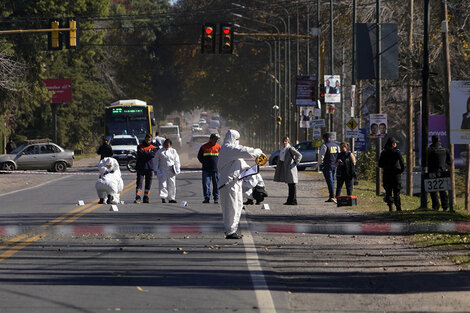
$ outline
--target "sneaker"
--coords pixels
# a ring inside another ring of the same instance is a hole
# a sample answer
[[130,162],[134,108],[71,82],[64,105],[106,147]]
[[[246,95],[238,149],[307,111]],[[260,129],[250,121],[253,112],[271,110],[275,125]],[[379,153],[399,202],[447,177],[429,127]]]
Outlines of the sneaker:
[[218,202],[219,204],[218,199],[214,199],[214,204],[218,204]]
[[149,203],[149,197],[148,196],[144,196],[143,199],[143,203]]
[[167,202],[172,203],[177,203],[177,201],[175,200],[170,200]]
[[141,203],[141,197],[140,196],[136,196],[134,203],[138,203],[137,204]]
[[104,204],[104,198],[100,198],[98,204]]
[[210,199],[209,198],[205,198],[203,202],[201,203],[210,203]]
[[162,203],[166,203],[166,200],[162,198],[161,201],[162,199]]
[[113,200],[113,196],[109,195],[108,194],[107,203],[107,204],[111,204],[111,203]]
[[242,234],[234,233],[232,233],[234,234],[226,235],[225,239],[240,239],[244,236]]
[[253,205],[254,203],[252,199],[247,199],[247,201],[242,204],[246,205]]
[[332,200],[332,202],[337,203],[337,199],[335,198],[331,198]]

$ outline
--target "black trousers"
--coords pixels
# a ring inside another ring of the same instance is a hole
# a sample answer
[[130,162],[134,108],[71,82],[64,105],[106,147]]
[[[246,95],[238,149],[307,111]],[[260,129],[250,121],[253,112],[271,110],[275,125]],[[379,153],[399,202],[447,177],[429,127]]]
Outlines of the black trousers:
[[400,196],[401,184],[401,175],[388,175],[384,174],[383,177],[383,186],[385,190],[386,194],[384,200],[388,205],[395,203],[397,209],[401,209],[401,200]]
[[434,210],[438,210],[441,204],[443,210],[447,210],[449,201],[448,200],[448,195],[447,191],[439,191],[439,195],[440,197],[441,203],[439,203],[438,194],[438,192],[430,192],[430,196],[432,201],[432,207]]
[[145,196],[149,196],[150,190],[152,183],[153,171],[151,170],[137,170],[136,189],[136,196],[142,196],[142,189],[145,178],[144,195]]
[[289,190],[287,202],[290,203],[297,203],[296,196],[296,184],[294,183],[288,183],[288,190]]

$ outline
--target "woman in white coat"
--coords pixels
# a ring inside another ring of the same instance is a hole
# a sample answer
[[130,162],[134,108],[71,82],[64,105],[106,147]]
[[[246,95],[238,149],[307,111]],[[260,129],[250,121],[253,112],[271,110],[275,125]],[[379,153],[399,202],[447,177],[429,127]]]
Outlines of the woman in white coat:
[[172,143],[171,139],[166,139],[163,144],[163,148],[158,150],[154,159],[154,166],[156,174],[159,180],[159,193],[162,203],[166,203],[167,198],[169,203],[176,203],[176,175],[180,173],[180,161],[179,156],[176,150],[171,147]]
[[263,152],[259,149],[239,145],[239,141],[240,135],[238,131],[234,130],[228,130],[225,137],[224,141],[219,153],[218,167],[219,173],[219,184],[220,200],[223,216],[226,239],[239,239],[243,236],[237,233],[239,221],[243,206],[242,182],[239,178],[240,173],[249,167],[244,158],[256,159]]
[[106,201],[109,204],[118,204],[120,201],[120,192],[122,192],[124,184],[121,175],[119,164],[117,160],[111,157],[106,157],[102,159],[98,165],[100,176],[98,180],[95,185],[97,192],[99,199],[100,197],[99,203],[102,204]]

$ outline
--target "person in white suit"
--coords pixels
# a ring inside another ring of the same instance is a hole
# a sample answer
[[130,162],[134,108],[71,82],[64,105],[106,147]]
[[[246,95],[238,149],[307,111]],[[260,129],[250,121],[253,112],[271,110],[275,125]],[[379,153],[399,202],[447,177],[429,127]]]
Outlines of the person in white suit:
[[99,199],[100,197],[99,203],[101,204],[105,203],[112,204],[118,204],[120,201],[120,192],[122,192],[124,184],[121,175],[119,164],[117,160],[111,157],[106,157],[102,159],[98,165],[100,175],[98,180],[95,185],[97,192]]
[[238,131],[234,130],[228,130],[219,154],[218,168],[219,172],[219,179],[218,186],[220,194],[220,200],[223,216],[226,239],[239,239],[243,236],[237,233],[239,221],[243,206],[242,182],[239,178],[240,173],[249,167],[244,158],[254,159],[263,154],[261,149],[257,149],[240,145],[239,142],[240,135]]
[[166,139],[163,144],[163,148],[158,150],[154,159],[154,166],[156,174],[159,180],[159,193],[162,203],[166,203],[167,198],[169,203],[176,203],[176,175],[180,173],[180,159],[178,154],[176,150],[171,147],[172,143],[171,139]]

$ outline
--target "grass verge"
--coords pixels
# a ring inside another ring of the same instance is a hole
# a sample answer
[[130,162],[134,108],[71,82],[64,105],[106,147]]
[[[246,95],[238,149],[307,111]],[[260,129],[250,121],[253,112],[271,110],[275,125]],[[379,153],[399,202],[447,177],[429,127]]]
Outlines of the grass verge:
[[[426,224],[433,223],[470,221],[470,214],[464,208],[464,201],[462,193],[457,193],[456,203],[454,207],[455,212],[453,213],[420,208],[420,197],[404,195],[401,195],[402,207],[402,213],[392,212],[388,212],[388,208],[383,199],[383,195],[379,196],[376,195],[376,186],[375,181],[368,181],[360,180],[358,185],[354,186],[353,194],[358,197],[358,206],[348,207],[348,209],[378,216],[385,220],[398,221],[412,223],[422,223]],[[431,234],[419,234],[408,236],[414,245],[439,249],[449,252],[451,261],[464,267],[470,268],[470,234],[441,234],[433,233]],[[312,171],[305,171],[315,179],[323,180],[323,174]],[[319,191],[327,197],[328,193],[327,188],[325,183],[325,187]],[[428,197],[428,207],[431,207],[429,195]],[[345,187],[343,187],[343,195],[345,192]]]

